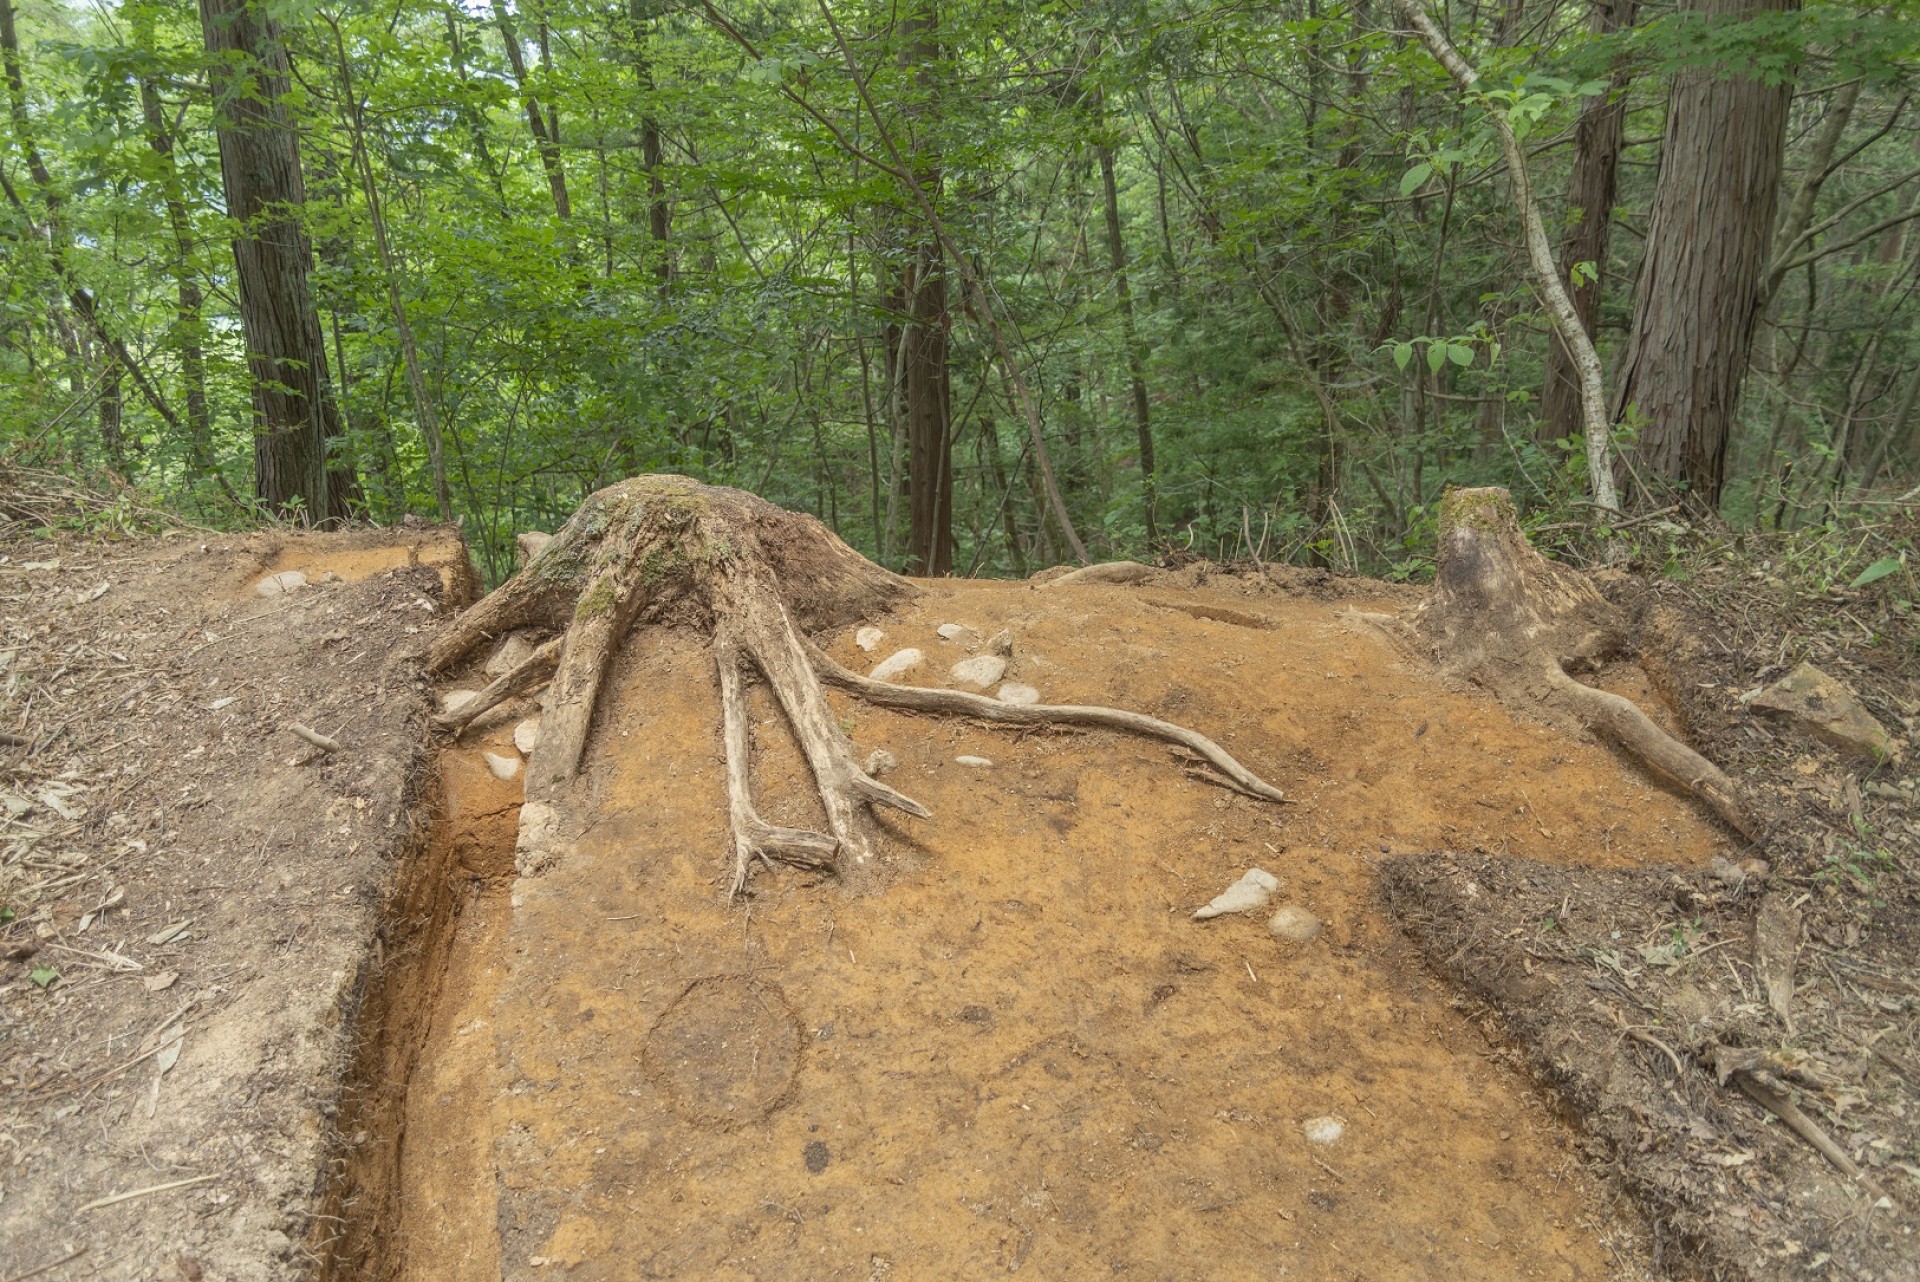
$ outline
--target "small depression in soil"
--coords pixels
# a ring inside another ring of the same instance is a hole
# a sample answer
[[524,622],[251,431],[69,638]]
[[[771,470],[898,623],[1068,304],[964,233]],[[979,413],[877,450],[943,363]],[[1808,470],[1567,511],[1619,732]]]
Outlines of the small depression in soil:
[[[1373,864],[1386,852],[1479,848],[1560,863],[1703,862],[1726,846],[1704,818],[1596,745],[1515,717],[1481,695],[1447,688],[1342,609],[1399,609],[1405,599],[1345,602],[948,581],[880,621],[888,635],[873,656],[838,638],[833,655],[863,669],[900,646],[919,646],[928,661],[903,679],[935,684],[967,650],[934,634],[946,621],[1015,635],[1011,678],[1037,687],[1046,701],[1130,706],[1207,732],[1295,800],[1276,808],[1189,776],[1164,745],[1103,733],[1026,734],[887,712],[831,695],[860,750],[885,747],[901,762],[887,781],[928,805],[936,817],[889,828],[892,884],[863,899],[790,871],[758,874],[748,905],[723,902],[729,847],[712,658],[697,635],[642,631],[620,657],[588,752],[598,820],[570,858],[540,877],[510,882],[517,783],[493,779],[480,753],[508,754],[520,708],[504,709],[443,754],[440,816],[389,937],[388,979],[370,1002],[364,1092],[339,1200],[358,1276],[418,1281],[486,1278],[956,1278],[1021,1271],[1043,1278],[1604,1278],[1639,1274],[1638,1236],[1582,1171],[1568,1133],[1420,965],[1372,899]],[[765,818],[818,825],[805,768],[771,700],[755,691],[756,789]],[[1310,945],[1275,942],[1262,914],[1193,922],[1191,911],[1255,865],[1327,925]],[[1344,1124],[1335,1143],[1311,1143],[1304,1123],[1331,1116]],[[1651,699],[1626,673],[1613,686]]]

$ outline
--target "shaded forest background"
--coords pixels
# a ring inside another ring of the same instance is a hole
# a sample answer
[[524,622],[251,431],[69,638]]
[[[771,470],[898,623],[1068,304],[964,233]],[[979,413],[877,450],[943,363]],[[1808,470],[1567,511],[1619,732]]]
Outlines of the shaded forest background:
[[[491,578],[510,568],[515,530],[556,527],[591,490],[643,470],[678,470],[814,513],[883,565],[923,573],[1009,574],[1074,559],[1190,550],[1413,576],[1425,565],[1446,484],[1507,484],[1545,543],[1657,520],[1719,519],[1736,530],[1826,531],[1910,508],[1920,473],[1920,47],[1912,6],[1733,0],[1459,3],[1425,11],[1482,78],[1465,94],[1386,0],[1285,0],[1281,3],[730,0],[401,0],[333,6],[302,0],[0,0],[8,106],[0,165],[0,445],[9,461],[82,474],[203,520],[460,517]],[[1603,371],[1619,513],[1593,508],[1576,374],[1529,270],[1522,194],[1529,191]],[[1495,126],[1512,128],[1527,159],[1524,185],[1509,172]]]

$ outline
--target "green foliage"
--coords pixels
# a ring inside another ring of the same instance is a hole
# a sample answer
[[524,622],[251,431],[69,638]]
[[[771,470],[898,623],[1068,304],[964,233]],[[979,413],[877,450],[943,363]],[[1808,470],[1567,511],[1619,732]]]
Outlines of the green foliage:
[[[1161,542],[1215,557],[1255,554],[1416,578],[1429,569],[1435,508],[1447,484],[1507,484],[1548,551],[1585,551],[1584,463],[1566,423],[1541,423],[1551,339],[1528,280],[1489,109],[1522,134],[1552,231],[1598,216],[1644,231],[1669,75],[1740,71],[1801,83],[1787,173],[1798,176],[1840,79],[1865,78],[1838,166],[1814,201],[1816,262],[1791,272],[1767,315],[1731,454],[1726,516],[1741,527],[1825,531],[1920,481],[1907,387],[1920,377],[1920,352],[1902,105],[1916,77],[1912,13],[1827,3],[1730,22],[1663,12],[1619,36],[1592,36],[1584,9],[1542,10],[1515,34],[1497,9],[1451,8],[1444,25],[1484,77],[1471,104],[1379,12],[1298,5],[1202,9],[1185,0],[1074,7],[957,0],[920,42],[885,5],[819,7],[778,0],[758,8],[538,5],[512,10],[527,81],[519,85],[494,9],[413,1],[329,10],[274,2],[289,48],[321,326],[367,519],[435,511],[433,478],[395,327],[394,299],[405,308],[443,440],[453,503],[490,579],[511,570],[515,531],[556,528],[594,489],[636,471],[677,470],[815,513],[862,551],[898,568],[905,558],[909,470],[897,384],[905,281],[923,279],[933,244],[920,196],[943,220],[955,566],[1002,575],[1065,559],[1023,413],[953,251],[978,275],[1035,408],[1073,520],[1097,556],[1148,555],[1134,370],[1150,415]],[[101,479],[122,498],[82,519],[99,534],[137,530],[158,505],[213,525],[248,524],[253,454],[250,384],[200,27],[192,8],[130,0],[115,9],[33,5],[21,14],[26,132],[8,118],[0,162],[21,199],[0,206],[0,447],[14,460]],[[1607,95],[1624,105],[1629,147],[1615,211],[1567,207],[1577,113]],[[1569,283],[1598,290],[1601,356],[1618,365],[1641,239],[1618,233],[1600,261],[1563,262]],[[1913,599],[1910,572],[1878,544],[1821,560],[1826,579]],[[165,415],[73,314],[69,285],[83,286],[166,404]],[[571,215],[562,219],[528,123],[528,96],[557,135]],[[1112,164],[1128,305],[1107,245],[1102,152]],[[361,154],[389,226],[391,272],[374,248]],[[40,192],[25,157],[30,145],[46,160],[53,189]],[[149,93],[172,153],[153,145]],[[193,352],[207,409],[198,429]]]

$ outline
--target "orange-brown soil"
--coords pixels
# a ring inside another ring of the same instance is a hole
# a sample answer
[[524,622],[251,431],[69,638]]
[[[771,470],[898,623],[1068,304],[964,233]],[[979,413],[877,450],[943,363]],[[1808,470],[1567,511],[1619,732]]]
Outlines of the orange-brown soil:
[[[695,633],[636,632],[617,665],[587,757],[597,821],[571,855],[543,874],[473,894],[411,1017],[419,1040],[390,1171],[361,1170],[360,1207],[393,1193],[397,1216],[377,1234],[378,1275],[418,1282],[479,1278],[960,1278],[1019,1271],[1050,1278],[1597,1279],[1642,1274],[1638,1232],[1583,1170],[1563,1129],[1484,1030],[1463,1018],[1375,905],[1374,866],[1385,854],[1448,848],[1599,865],[1700,864],[1729,848],[1691,804],[1656,787],[1599,745],[1517,717],[1482,694],[1446,686],[1346,609],[1397,610],[1405,597],[1335,602],[1214,587],[1188,591],[945,581],[882,620],[888,636],[872,656],[837,638],[833,656],[862,670],[902,645],[929,656],[906,680],[937,684],[966,650],[934,636],[944,621],[1014,634],[1013,678],[1038,687],[1045,701],[1128,706],[1208,733],[1293,799],[1274,807],[1191,776],[1163,745],[1104,733],[1025,734],[885,712],[832,695],[860,750],[886,747],[900,762],[886,780],[931,807],[935,818],[888,827],[889,885],[865,898],[790,871],[757,872],[748,903],[724,903],[730,856],[712,656]],[[439,842],[505,850],[502,791],[479,763],[482,749],[506,755],[521,706],[501,710],[443,755],[448,808]],[[818,824],[807,772],[772,701],[755,692],[756,794],[769,821]],[[1191,911],[1256,865],[1327,924],[1312,944],[1276,943],[1259,914],[1196,923]],[[1301,1124],[1328,1115],[1345,1124],[1337,1143],[1311,1144]]]

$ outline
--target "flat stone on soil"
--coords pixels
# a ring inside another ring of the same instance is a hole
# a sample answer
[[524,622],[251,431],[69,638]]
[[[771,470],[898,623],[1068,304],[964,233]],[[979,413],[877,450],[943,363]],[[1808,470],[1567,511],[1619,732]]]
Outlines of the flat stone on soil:
[[510,780],[517,776],[521,767],[521,760],[516,756],[511,757],[490,752],[483,754],[490,771],[497,779]]
[[440,708],[443,714],[451,715],[457,712],[478,696],[476,691],[461,689],[446,692],[439,697]]
[[1255,868],[1250,870],[1208,904],[1193,913],[1194,920],[1205,920],[1227,914],[1244,912],[1264,906],[1278,887],[1278,879],[1261,869]]
[[989,759],[982,757],[970,755],[961,755],[954,759],[956,764],[971,768],[990,768],[994,763]]
[[996,694],[997,699],[1004,703],[1019,705],[1032,705],[1038,703],[1040,696],[1038,690],[1032,686],[1014,682],[1002,684]]
[[889,681],[920,665],[924,657],[920,649],[909,647],[896,652],[876,666],[869,674],[873,680]]
[[886,634],[880,628],[868,625],[861,627],[856,633],[855,642],[863,651],[872,652],[884,638]]
[[1748,707],[1778,716],[1790,726],[1844,752],[1876,762],[1887,761],[1897,755],[1897,746],[1883,726],[1863,708],[1854,693],[1844,684],[1813,665],[1803,662],[1775,684],[1747,697]]
[[984,654],[955,663],[949,671],[953,680],[983,690],[998,682],[1005,674],[1007,662],[1003,657],[992,654]]
[[894,754],[883,748],[876,748],[867,758],[864,765],[865,773],[876,778],[898,767],[898,761]]
[[1345,1124],[1341,1119],[1331,1116],[1322,1116],[1309,1119],[1303,1123],[1303,1132],[1310,1143],[1322,1146],[1332,1145],[1340,1140],[1344,1134]]
[[1295,904],[1289,904],[1281,907],[1269,920],[1269,932],[1278,940],[1300,944],[1308,943],[1320,934],[1322,927],[1318,918],[1307,909]]
[[953,623],[945,623],[936,628],[936,634],[943,640],[953,643],[959,643],[971,634],[972,630],[966,626]]
[[256,585],[256,592],[263,597],[272,597],[287,594],[308,584],[304,573],[297,571],[282,571],[265,576]]
[[517,750],[524,755],[530,755],[537,744],[540,732],[541,720],[540,716],[531,716],[516,724],[513,734],[514,743]]

